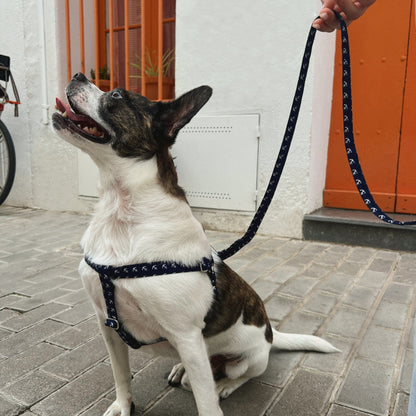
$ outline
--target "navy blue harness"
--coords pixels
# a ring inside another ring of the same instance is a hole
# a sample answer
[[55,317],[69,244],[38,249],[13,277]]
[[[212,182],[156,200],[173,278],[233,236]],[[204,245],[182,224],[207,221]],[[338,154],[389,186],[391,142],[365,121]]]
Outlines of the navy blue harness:
[[159,262],[145,263],[116,267],[112,266],[95,264],[86,255],[85,259],[86,263],[99,274],[99,275],[107,310],[107,317],[105,325],[115,330],[124,342],[134,349],[144,346],[166,341],[165,337],[146,342],[135,339],[119,320],[115,303],[115,289],[114,280],[125,278],[141,278],[188,272],[196,272],[198,271],[206,273],[210,279],[215,294],[217,294],[216,281],[216,277],[214,269],[214,262],[212,258],[203,258],[200,262],[193,266],[189,266],[174,262]]

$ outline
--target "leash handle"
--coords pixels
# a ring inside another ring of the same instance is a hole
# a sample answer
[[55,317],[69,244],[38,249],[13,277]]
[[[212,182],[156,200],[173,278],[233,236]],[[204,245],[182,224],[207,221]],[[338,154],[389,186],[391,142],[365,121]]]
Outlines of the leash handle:
[[312,49],[316,33],[316,29],[311,27],[308,37],[303,58],[296,90],[292,105],[283,140],[268,186],[261,202],[244,236],[237,240],[229,247],[219,252],[218,255],[223,261],[233,255],[252,240],[260,226],[272,200],[278,184],[287,158],[294,133],[301,105]]
[[[223,260],[232,256],[252,240],[259,228],[273,198],[285,164],[295,130],[301,103],[313,45],[317,29],[311,27],[307,42],[294,98],[280,151],[264,196],[245,234],[226,249],[219,252],[218,256]],[[348,33],[346,24],[339,12],[333,11],[340,23],[341,28],[343,76],[342,81],[343,105],[344,131],[344,139],[346,151],[350,168],[359,193],[370,211],[382,221],[395,225],[416,225],[416,220],[406,222],[394,220],[383,211],[375,201],[369,189],[362,171],[355,145],[353,125],[351,84],[351,70]]]
[[363,201],[371,212],[381,220],[387,223],[395,225],[416,225],[416,221],[410,221],[404,222],[393,219],[382,210],[376,202],[370,191],[364,176],[359,159],[355,144],[354,136],[352,104],[351,81],[351,66],[349,42],[347,26],[339,13],[334,11],[340,22],[341,28],[342,54],[342,62],[343,74],[342,78],[344,133],[344,141],[349,165],[358,191]]

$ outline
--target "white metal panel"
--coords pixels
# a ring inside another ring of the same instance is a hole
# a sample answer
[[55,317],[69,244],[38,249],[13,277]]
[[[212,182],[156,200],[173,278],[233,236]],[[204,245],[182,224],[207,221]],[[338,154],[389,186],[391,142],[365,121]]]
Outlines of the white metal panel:
[[259,128],[259,114],[250,115],[204,116],[196,117],[186,126],[182,129],[172,149],[178,173],[179,183],[185,190],[190,205],[195,207],[245,211],[254,211],[256,206],[257,169]]
[[[244,211],[254,211],[256,206],[257,172],[259,125],[259,114],[252,115],[210,116],[196,117],[186,126],[181,131],[172,150],[179,179],[179,183],[185,190],[190,205],[194,207]],[[79,196],[98,197],[98,169],[89,157],[84,152],[78,151],[78,192]]]

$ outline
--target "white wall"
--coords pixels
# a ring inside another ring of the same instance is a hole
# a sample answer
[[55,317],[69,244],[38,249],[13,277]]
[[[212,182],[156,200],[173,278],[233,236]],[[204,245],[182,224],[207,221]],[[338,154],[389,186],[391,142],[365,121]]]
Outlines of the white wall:
[[[9,30],[3,30],[0,39],[0,53],[11,57],[11,68],[21,97],[20,114],[19,118],[14,118],[12,106],[7,105],[2,117],[12,135],[16,149],[17,168],[15,182],[6,203],[11,205],[37,207],[53,210],[71,210],[82,211],[89,210],[91,204],[77,197],[77,155],[76,150],[58,138],[52,130],[50,121],[45,125],[43,120],[42,106],[48,106],[49,118],[54,110],[56,95],[62,96],[66,78],[64,8],[64,0],[0,0],[0,10],[7,19]],[[42,70],[46,70],[47,86],[42,81]],[[46,53],[46,69],[43,68],[43,47]],[[43,31],[41,15],[44,11],[45,30]],[[43,91],[47,92],[47,99],[43,99]]]
[[[214,94],[205,108],[206,113],[228,114],[239,113],[260,113],[262,137],[260,141],[259,162],[259,190],[262,197],[268,182],[283,135],[292,101],[307,35],[313,19],[319,12],[321,2],[300,0],[285,1],[267,0],[254,1],[248,0],[213,0],[209,1],[177,0],[177,45],[176,50],[177,94],[201,84],[213,86]],[[326,164],[326,153],[332,91],[334,36],[318,34],[300,116],[290,155],[273,203],[260,232],[288,236],[301,237],[303,215],[321,206]],[[251,215],[198,210],[198,216],[207,227],[241,231],[251,219]],[[236,149],[236,163],[238,163],[238,149]]]
[[[230,114],[259,113],[262,133],[259,155],[259,188],[261,197],[267,184],[279,147],[288,116],[309,26],[320,7],[320,1],[293,0],[289,2],[280,0],[260,0],[255,2],[247,0],[177,0],[177,61],[176,65],[177,95],[202,83],[214,87],[214,95],[206,107],[205,114]],[[89,211],[92,203],[78,197],[77,186],[78,175],[76,150],[56,137],[49,125],[42,123],[42,104],[50,105],[49,116],[54,110],[55,96],[62,96],[66,78],[64,0],[0,0],[0,9],[12,30],[3,30],[0,39],[0,53],[11,56],[13,73],[21,95],[20,118],[14,118],[11,105],[2,115],[14,139],[17,153],[17,171],[15,183],[7,204],[37,207],[54,210]],[[299,122],[286,169],[261,232],[285,236],[300,237],[303,214],[321,206],[326,163],[326,154],[332,87],[333,35],[318,35]],[[221,211],[199,210],[196,215],[209,227],[227,230],[243,231],[252,216]],[[44,7],[47,84],[47,102],[43,104],[42,61],[43,32],[40,16],[43,1]]]

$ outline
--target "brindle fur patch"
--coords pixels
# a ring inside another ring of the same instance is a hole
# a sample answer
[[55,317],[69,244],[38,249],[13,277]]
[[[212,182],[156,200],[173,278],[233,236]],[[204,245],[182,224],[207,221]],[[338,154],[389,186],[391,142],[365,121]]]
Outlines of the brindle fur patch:
[[158,173],[158,177],[161,184],[167,192],[187,202],[184,190],[178,185],[178,178],[176,169],[171,155],[168,148],[163,148],[157,153]]
[[254,290],[235,272],[223,262],[216,263],[217,285],[218,293],[215,297],[213,304],[205,319],[206,326],[203,330],[203,335],[208,338],[226,330],[236,323],[242,314],[244,324],[259,327],[266,326],[265,337],[268,342],[272,344],[273,338],[272,330],[263,302]]
[[106,123],[110,126],[114,133],[114,138],[112,146],[119,156],[145,160],[157,156],[158,176],[160,183],[169,194],[186,201],[185,193],[179,185],[176,170],[169,149],[174,143],[179,130],[191,120],[211,96],[212,92],[210,87],[203,86],[195,89],[170,102],[153,102],[136,93],[118,88],[102,95],[100,106],[100,115]]
[[[157,110],[157,104],[136,93],[117,88],[116,90],[103,94],[100,106],[100,115],[111,128],[114,132],[114,138],[112,146],[119,156],[124,157],[143,159],[149,159],[156,153],[160,146],[153,134],[149,120],[153,118]],[[122,98],[114,98],[113,92],[120,94]]]

